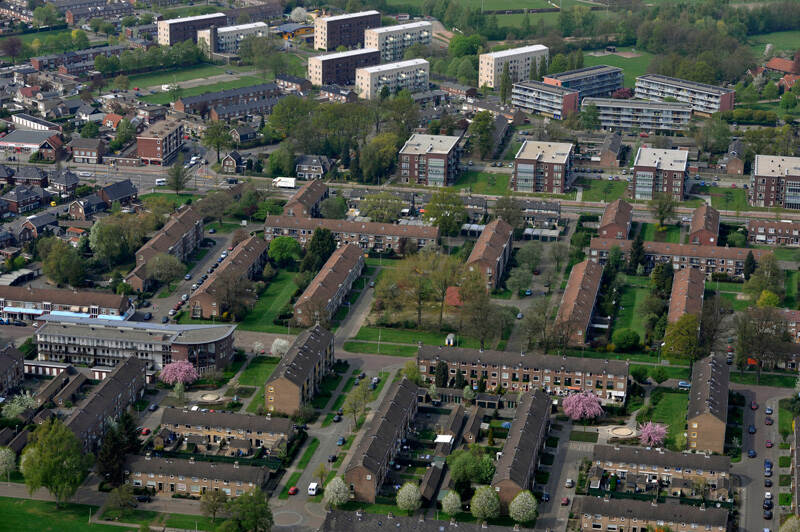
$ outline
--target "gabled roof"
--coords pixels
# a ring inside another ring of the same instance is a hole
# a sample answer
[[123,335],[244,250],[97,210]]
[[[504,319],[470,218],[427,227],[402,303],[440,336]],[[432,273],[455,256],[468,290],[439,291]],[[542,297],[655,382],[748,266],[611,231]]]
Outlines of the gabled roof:
[[600,222],[600,228],[612,224],[623,226],[626,226],[630,224],[632,220],[633,207],[628,203],[622,199],[618,199],[607,205]]
[[359,263],[364,253],[357,245],[347,244],[336,249],[325,263],[318,274],[314,278],[294,305],[301,305],[311,302],[326,305],[337,293],[341,285],[347,277]]
[[98,149],[103,143],[102,139],[79,138],[73,138],[73,140],[67,145],[74,149]]
[[65,167],[60,169],[53,174],[50,179],[50,183],[54,183],[59,184],[65,186],[71,186],[79,184],[79,177],[68,168]]
[[290,419],[276,416],[271,418],[227,412],[206,412],[185,410],[178,408],[165,408],[162,415],[161,424],[200,426],[234,431],[243,430],[249,433],[278,434],[291,435],[293,423]]
[[296,338],[271,375],[267,382],[271,382],[279,378],[285,378],[291,382],[301,386],[316,364],[324,355],[333,338],[333,334],[319,325],[315,325],[299,334]]
[[702,526],[726,527],[728,520],[728,512],[725,508],[702,507],[686,504],[675,504],[667,503],[655,504],[650,501],[618,498],[606,499],[599,497],[582,496],[575,498],[575,512],[579,514],[598,515],[628,519],[637,519],[644,523],[650,521],[663,522],[671,528],[686,524]]
[[41,180],[47,178],[48,174],[47,172],[40,168],[35,166],[20,166],[15,175],[19,179],[28,179]]
[[484,229],[475,244],[466,263],[467,265],[478,264],[487,266],[496,264],[499,258],[503,253],[513,234],[513,229],[508,223],[501,219],[495,219],[484,227]]
[[730,368],[727,364],[725,358],[721,353],[696,361],[692,368],[692,384],[690,389],[687,416],[689,420],[702,414],[709,413],[720,420],[724,425],[727,421],[728,397],[728,388],[730,376]]
[[524,489],[528,487],[529,482],[528,473],[532,471],[538,462],[538,456],[542,443],[539,438],[542,425],[547,423],[551,401],[549,397],[542,389],[537,387],[533,392],[523,394],[517,406],[511,427],[508,432],[508,436],[504,444],[502,454],[496,465],[496,470],[492,482],[493,486],[505,480],[511,480]]
[[700,318],[702,312],[705,284],[705,276],[700,270],[693,268],[685,268],[675,272],[672,286],[668,316],[668,323],[674,323],[685,314],[693,314]]
[[35,199],[41,200],[50,195],[40,187],[23,185],[18,185],[6,194],[2,196],[2,199],[9,202],[18,203],[23,203]]
[[[672,256],[679,256],[703,258],[713,258],[744,261],[748,253],[752,252],[757,261],[770,252],[769,250],[752,248],[733,248],[717,246],[699,246],[695,245],[645,241],[644,246],[645,254]],[[614,247],[619,247],[621,251],[626,253],[630,250],[632,241],[606,238],[592,237],[590,244],[590,250],[608,251]]]
[[691,234],[701,230],[706,230],[718,235],[720,218],[720,212],[705,203],[694,210],[689,232]]
[[284,208],[284,213],[293,204],[300,203],[309,213],[313,207],[323,199],[328,192],[328,186],[320,180],[310,180],[299,189],[289,200]]
[[791,59],[787,59],[778,57],[773,57],[764,65],[768,69],[775,70],[781,72],[787,73],[794,74],[798,73],[795,68],[795,64]]
[[600,153],[609,152],[616,154],[619,154],[622,146],[622,138],[620,132],[616,131],[606,136],[602,145],[601,144]]
[[265,228],[291,229],[303,229],[311,232],[318,227],[328,229],[335,233],[350,233],[370,235],[395,236],[401,238],[436,239],[439,234],[438,227],[422,225],[408,225],[374,222],[366,222],[317,218],[307,218],[300,216],[267,216],[265,223]]
[[191,461],[189,460],[148,457],[139,455],[129,455],[126,462],[125,469],[131,473],[141,473],[145,475],[152,474],[169,476],[205,478],[230,482],[236,482],[251,483],[259,488],[266,478],[265,469],[261,467],[220,462]]
[[581,332],[582,341],[585,341],[584,334],[588,328],[602,278],[603,267],[597,263],[587,259],[572,268],[561,302],[556,320],[557,323],[565,322],[570,323],[575,332]]
[[137,190],[129,178],[125,180],[109,184],[103,187],[102,190],[111,202],[129,198],[137,194]]
[[[0,178],[5,179],[7,179],[14,176],[14,169],[5,165],[0,164]],[[21,167],[24,168],[28,168],[26,165],[25,167]]]

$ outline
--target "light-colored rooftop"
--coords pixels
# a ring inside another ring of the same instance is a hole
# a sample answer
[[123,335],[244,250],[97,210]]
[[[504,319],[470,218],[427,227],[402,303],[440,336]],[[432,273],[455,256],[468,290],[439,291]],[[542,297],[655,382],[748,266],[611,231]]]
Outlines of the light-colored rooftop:
[[753,173],[756,176],[773,177],[800,176],[800,157],[792,157],[772,155],[756,155]]
[[681,171],[685,171],[688,163],[688,151],[682,150],[647,148],[641,147],[638,152],[633,166],[656,167],[661,170]]
[[394,33],[426,27],[432,27],[432,23],[425,21],[418,21],[409,23],[368,29],[364,31],[378,34],[387,33]]
[[322,61],[338,59],[345,57],[361,55],[368,53],[378,53],[379,50],[372,48],[365,48],[359,49],[338,52],[311,57],[310,59],[316,59]]
[[644,109],[676,111],[691,112],[691,104],[679,102],[667,102],[639,99],[625,99],[603,98],[587,97],[582,100],[581,106],[595,105],[599,108],[610,107]]
[[232,334],[235,329],[236,325],[189,325],[157,324],[127,321],[110,323],[104,319],[97,319],[75,318],[63,316],[43,316],[38,318],[46,322],[37,330],[36,335],[52,334],[57,335],[67,334],[78,337],[86,337],[101,340],[112,340],[116,339],[143,342],[166,342],[180,344],[208,343],[218,341]]
[[370,11],[365,11],[353,13],[350,13],[321,18],[320,20],[327,21],[334,21],[360,17],[372,15],[380,15],[380,12],[375,10],[368,10]]
[[401,154],[420,155],[430,153],[441,154],[446,155],[456,146],[460,139],[458,136],[434,135],[420,134],[413,134],[406,142],[400,152]]
[[229,26],[220,28],[218,28],[217,32],[218,34],[234,32],[242,31],[250,29],[261,28],[268,28],[268,25],[264,22],[254,22],[245,24]]
[[576,79],[581,79],[585,77],[597,75],[604,73],[622,72],[622,69],[618,67],[607,65],[597,65],[571,70],[560,73],[544,76],[548,78],[562,81],[568,81]]
[[429,65],[428,61],[424,59],[411,59],[413,60],[408,60],[360,68],[356,70],[362,70],[371,73],[385,72],[408,68],[427,66]]
[[548,47],[537,43],[536,45],[532,45],[504,50],[500,51],[481,54],[483,56],[488,56],[496,58],[512,56],[520,54],[538,52],[548,52]]
[[719,95],[735,92],[733,88],[727,88],[698,82],[656,74],[646,74],[636,78],[637,83],[640,80],[657,82],[678,87],[688,88],[699,91]]
[[177,120],[167,119],[168,120],[159,121],[148,128],[136,136],[139,138],[161,138],[171,133],[176,129],[181,126],[181,122]]
[[186,17],[174,19],[159,21],[159,23],[163,23],[169,25],[177,23],[181,23],[216,18],[221,16],[225,16],[225,14],[220,12],[215,13],[200,15]]
[[571,143],[560,143],[525,140],[514,158],[519,159],[536,160],[542,163],[566,164],[571,150],[573,146]]

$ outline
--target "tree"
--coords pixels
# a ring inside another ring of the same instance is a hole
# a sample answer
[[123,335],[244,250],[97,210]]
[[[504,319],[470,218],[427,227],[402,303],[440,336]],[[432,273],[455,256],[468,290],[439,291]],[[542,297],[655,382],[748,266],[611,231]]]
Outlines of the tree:
[[500,504],[499,497],[491,486],[481,486],[475,492],[470,503],[472,515],[477,519],[483,521],[499,516],[500,510]]
[[639,334],[634,330],[627,328],[620,329],[616,329],[613,334],[612,340],[618,351],[627,351],[633,349],[639,345],[640,339]]
[[301,272],[308,271],[317,274],[336,249],[336,242],[332,233],[329,229],[323,228],[316,228],[308,245],[307,250],[300,267]]
[[743,291],[753,299],[758,297],[766,290],[776,294],[783,294],[785,277],[773,253],[769,253],[761,257],[754,272],[751,274],[750,279],[745,282],[743,286]]
[[761,369],[773,367],[776,363],[785,361],[790,355],[792,347],[787,327],[787,322],[782,311],[773,307],[751,307],[737,315],[734,321],[737,334],[737,357],[745,362],[751,358],[757,361],[756,367],[759,378]]
[[527,523],[533,521],[537,515],[538,505],[537,501],[530,491],[524,490],[519,492],[509,504],[509,516],[518,523]]
[[757,265],[753,254],[752,250],[749,250],[744,263],[743,272],[745,280],[749,280],[751,275],[755,270]]
[[57,509],[73,496],[82,482],[91,462],[91,457],[83,454],[82,446],[73,432],[57,418],[52,418],[36,428],[31,435],[29,441],[22,454],[19,467],[25,478],[25,482],[30,494],[43,487],[55,498]]
[[441,331],[443,320],[443,316],[446,304],[446,298],[448,289],[455,284],[455,280],[459,278],[461,274],[462,266],[461,262],[454,256],[435,253],[426,253],[425,256],[431,263],[429,270],[430,292],[431,296],[439,304],[439,314],[438,327]]
[[514,293],[518,293],[527,289],[530,285],[533,276],[529,269],[519,267],[513,269],[506,282],[507,287]]
[[399,196],[387,191],[367,195],[359,206],[362,215],[369,217],[372,221],[384,223],[395,223],[399,218],[404,205]]
[[453,490],[450,490],[447,495],[443,498],[442,503],[442,510],[446,513],[451,517],[453,517],[462,511],[462,503],[461,498],[457,491]]
[[290,237],[281,236],[273,239],[270,243],[268,254],[271,260],[275,262],[280,267],[285,267],[292,263],[301,253],[301,247],[297,241]]
[[507,61],[504,65],[500,81],[500,98],[503,104],[507,103],[511,93],[512,83],[510,74],[509,69],[509,65]]
[[114,80],[114,87],[119,90],[126,91],[130,86],[130,81],[128,76],[120,74]]
[[0,51],[4,55],[12,58],[12,64],[14,63],[16,58],[20,55],[23,49],[23,42],[19,37],[11,36],[0,40]]
[[167,171],[167,186],[175,191],[176,194],[180,194],[181,191],[184,190],[191,177],[188,170],[183,163],[183,155],[179,154],[172,166]]
[[556,265],[556,270],[560,271],[561,264],[566,260],[569,254],[569,250],[567,245],[562,242],[555,242],[551,247],[550,252],[551,258]]
[[11,399],[6,401],[2,408],[2,414],[5,419],[14,419],[28,409],[32,409],[37,407],[37,401],[33,396],[26,392],[26,393],[16,395]]
[[466,219],[466,209],[457,192],[450,187],[442,187],[433,194],[430,201],[427,205],[424,213],[425,219],[437,226],[443,236],[453,236],[459,233],[462,225]]
[[348,208],[346,201],[343,197],[337,195],[332,197],[327,198],[320,203],[320,212],[323,217],[329,219],[345,219]]
[[371,401],[371,391],[366,379],[355,387],[347,394],[343,407],[344,414],[353,415],[354,428],[358,426],[358,420],[361,414],[365,413],[367,404]]
[[324,489],[323,500],[326,507],[333,508],[339,507],[349,501],[350,494],[349,489],[341,477],[337,476],[332,479]]
[[124,510],[130,508],[133,501],[134,501],[133,486],[130,484],[122,484],[111,490],[106,500],[106,504],[108,508],[116,510]]
[[639,431],[639,440],[641,445],[648,447],[657,447],[663,444],[667,434],[667,429],[665,425],[654,423],[652,421],[648,421],[647,423],[639,425],[638,429]]
[[37,249],[42,259],[42,270],[44,274],[58,285],[68,284],[72,286],[78,286],[82,284],[86,275],[86,270],[84,261],[77,249],[65,242],[55,237],[50,237],[40,240]]
[[228,506],[229,519],[238,524],[240,530],[246,530],[249,532],[269,532],[273,525],[273,518],[267,494],[257,487],[253,490],[245,493],[231,500]]
[[165,284],[183,277],[186,271],[186,266],[175,256],[163,252],[157,254],[146,263],[146,270],[148,278],[152,279]]
[[490,156],[493,149],[494,127],[494,118],[490,111],[481,111],[476,114],[469,128],[476,142],[476,146],[479,152],[481,159],[485,159]]
[[176,83],[172,83],[174,84],[169,85],[168,92],[171,102],[175,102],[182,98],[183,92],[183,88]]
[[636,273],[639,267],[644,265],[646,261],[646,257],[644,249],[643,231],[639,231],[632,243],[631,250],[629,255],[628,270],[629,273]]
[[7,478],[7,482],[10,482],[10,474],[16,470],[16,453],[11,449],[7,447],[2,447],[0,450],[0,476],[5,475]]
[[435,387],[447,387],[448,373],[448,367],[446,362],[439,360],[435,367]]
[[164,365],[159,375],[159,379],[166,384],[173,385],[177,383],[181,383],[185,385],[190,384],[200,377],[192,363],[186,360],[179,360],[174,362]]
[[580,119],[581,127],[586,130],[594,130],[599,128],[600,126],[599,112],[597,106],[593,104],[589,104],[580,112]]
[[658,384],[662,383],[668,379],[668,374],[666,370],[663,366],[658,366],[651,369],[650,373],[650,377]]
[[98,452],[97,459],[97,468],[99,473],[113,485],[117,486],[123,483],[124,479],[124,465],[125,453],[124,444],[120,435],[116,427],[111,427],[105,433]]
[[220,149],[229,147],[233,145],[233,139],[230,133],[231,129],[225,122],[217,120],[208,124],[202,139],[202,144],[211,149],[215,149],[217,154],[217,163],[220,164]]
[[397,149],[399,138],[395,133],[382,133],[372,138],[366,146],[361,150],[359,162],[364,182],[380,184],[383,178],[393,171],[397,156]]
[[517,199],[512,196],[505,195],[499,198],[498,198],[495,204],[495,213],[498,218],[503,220],[517,230],[523,226],[524,220],[522,210],[522,205]]
[[200,201],[196,205],[196,207],[204,218],[212,220],[216,220],[221,222],[224,215],[233,202],[233,198],[226,191],[211,191]]
[[698,344],[699,322],[698,317],[694,314],[684,314],[676,321],[668,325],[666,331],[664,338],[664,353],[670,356],[682,358],[688,358],[692,361],[696,359],[698,352]]
[[287,353],[290,346],[288,340],[281,338],[276,338],[272,343],[270,352],[273,357],[277,357],[281,358]]
[[401,371],[401,375],[405,377],[410,381],[414,383],[419,386],[422,384],[422,376],[418,366],[415,360],[408,360]]
[[780,299],[778,295],[768,290],[763,290],[760,295],[756,304],[759,307],[778,307],[780,303]]
[[410,514],[418,509],[421,505],[421,495],[418,485],[412,482],[406,482],[398,491],[396,497],[397,506],[402,510],[406,511]]
[[80,130],[80,134],[82,138],[97,138],[99,134],[99,127],[97,123],[93,122],[87,122]]
[[319,481],[319,485],[324,488],[324,482],[328,474],[328,470],[326,464],[322,461],[315,470],[314,475]]
[[297,6],[291,12],[290,17],[293,22],[301,23],[306,20],[308,16],[306,10],[302,7]]
[[527,266],[531,272],[537,270],[541,257],[541,242],[528,241],[522,245],[517,252],[517,262],[521,265]]
[[594,394],[590,392],[581,392],[568,395],[563,402],[564,413],[574,421],[584,420],[583,421],[594,419],[602,416],[604,412],[599,398]]
[[224,511],[228,504],[228,498],[224,491],[220,490],[212,490],[208,489],[203,493],[200,499],[200,503],[202,514],[206,517],[211,519],[212,523],[214,523],[217,516]]
[[462,302],[461,313],[461,320],[464,333],[475,338],[480,342],[481,348],[484,348],[487,342],[498,335],[503,325],[504,310],[497,305],[491,303],[486,287],[486,281],[483,271],[468,271],[459,289],[459,294]]
[[663,226],[666,219],[671,218],[674,214],[676,203],[672,195],[668,193],[657,193],[653,199],[649,203],[649,207],[654,218],[658,220],[659,226]]
[[39,27],[56,25],[62,20],[61,17],[53,4],[48,4],[38,7],[33,10],[33,21],[35,25]]
[[797,99],[796,95],[791,92],[786,92],[781,96],[780,103],[781,108],[788,110],[793,109],[797,106]]

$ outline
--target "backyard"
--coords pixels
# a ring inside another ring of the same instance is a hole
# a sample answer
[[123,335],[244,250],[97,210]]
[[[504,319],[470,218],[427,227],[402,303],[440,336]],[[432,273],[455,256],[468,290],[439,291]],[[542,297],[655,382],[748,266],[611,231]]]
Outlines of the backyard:
[[614,330],[625,328],[631,329],[639,334],[640,339],[644,339],[645,334],[644,315],[638,308],[644,301],[650,292],[649,288],[642,288],[625,286],[622,291],[619,311],[616,319],[614,323]]
[[576,184],[584,189],[581,196],[582,201],[593,202],[612,202],[624,196],[627,188],[627,181],[611,181],[605,180],[580,178]]
[[686,423],[686,414],[689,395],[685,393],[665,391],[657,388],[651,395],[650,401],[653,406],[645,411],[640,411],[646,419],[668,425],[668,434],[665,442],[667,447],[673,450],[682,450],[685,443],[684,435]]
[[640,231],[642,232],[644,241],[648,241],[674,243],[680,243],[681,229],[679,225],[667,225],[661,230],[657,229],[657,224],[653,223],[642,223]]
[[292,332],[284,325],[277,325],[273,323],[283,309],[290,301],[297,288],[294,279],[295,273],[283,270],[279,270],[277,274],[269,283],[266,289],[260,296],[254,307],[240,324],[238,329],[274,333]]
[[240,385],[247,386],[252,386],[257,388],[255,395],[250,403],[247,407],[246,411],[252,413],[257,412],[258,408],[264,404],[264,385],[281,359],[274,357],[258,356],[253,358],[238,379]]

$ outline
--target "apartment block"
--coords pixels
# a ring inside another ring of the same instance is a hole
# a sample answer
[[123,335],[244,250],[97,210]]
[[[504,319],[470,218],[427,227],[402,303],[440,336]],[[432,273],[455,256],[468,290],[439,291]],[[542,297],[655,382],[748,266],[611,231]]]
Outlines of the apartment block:
[[584,346],[589,340],[589,329],[594,312],[594,308],[602,279],[603,267],[587,259],[577,264],[572,269],[561,301],[555,323],[561,324],[571,330],[570,343],[576,346]]
[[700,529],[709,532],[726,532],[729,512],[724,508],[704,507],[682,504],[655,503],[643,500],[581,496],[575,498],[574,512],[580,519],[580,530],[592,531],[603,530],[623,530],[627,532],[646,532],[650,530],[669,528],[672,532],[695,532]]
[[529,113],[534,113],[557,119],[563,119],[568,115],[578,111],[579,93],[575,90],[547,84],[539,81],[523,81],[513,84],[511,100],[512,106]]
[[625,240],[628,239],[632,223],[632,219],[633,207],[621,198],[607,205],[602,216],[598,230],[598,235],[603,238],[613,238]]
[[223,27],[227,25],[227,16],[223,13],[216,13],[166,20],[159,20],[157,23],[157,41],[160,46],[171,46],[184,41],[191,40],[197,44],[197,32],[214,26]]
[[160,458],[149,456],[129,455],[125,467],[128,477],[127,482],[136,487],[145,487],[153,489],[157,494],[191,496],[199,497],[208,490],[221,491],[229,497],[237,497],[264,485],[268,476],[266,468],[234,463],[196,461],[192,458],[187,460]]
[[481,272],[486,278],[487,290],[491,291],[500,285],[511,257],[512,249],[513,229],[508,223],[501,219],[496,219],[485,226],[479,238],[475,243],[466,263],[468,270]]
[[327,51],[334,50],[340,46],[351,47],[364,46],[365,30],[380,27],[381,23],[381,17],[380,12],[373,10],[327,17],[320,17],[315,20],[314,31],[314,49]]
[[633,99],[591,98],[584,98],[580,109],[585,111],[588,106],[596,106],[599,112],[600,128],[618,131],[628,131],[639,130],[647,132],[680,131],[687,129],[692,116],[692,110],[690,104],[667,102],[661,102]]
[[261,101],[281,96],[280,88],[274,83],[265,83],[255,85],[213,92],[209,92],[193,96],[182,97],[173,104],[176,111],[192,114],[203,114],[212,108]]
[[705,276],[699,269],[691,268],[686,268],[675,271],[674,273],[668,312],[668,323],[676,323],[684,314],[692,314],[696,316],[699,322],[702,313],[705,285]]
[[418,387],[405,377],[400,381],[389,385],[390,389],[373,417],[370,421],[360,442],[344,474],[345,483],[350,487],[351,498],[360,501],[374,503],[386,477],[391,468],[391,462],[400,450],[401,443],[411,429],[418,407]]
[[128,297],[107,292],[84,290],[78,291],[50,288],[34,288],[30,285],[26,287],[20,286],[0,286],[0,309],[2,309],[2,318],[7,320],[34,321],[48,315],[84,318],[98,318],[102,320],[123,321],[131,317],[136,311]]
[[640,147],[634,161],[632,184],[632,195],[635,200],[651,200],[659,194],[671,195],[676,201],[683,201],[685,193],[685,183],[688,176],[688,150],[672,150]]
[[747,228],[748,241],[757,244],[788,246],[800,246],[800,222],[786,221],[775,221],[756,219],[752,219],[748,221]]
[[706,204],[704,204],[694,210],[689,232],[689,244],[716,246],[719,240],[719,234],[720,212]]
[[214,121],[227,121],[249,117],[256,117],[269,115],[283,96],[250,101],[234,104],[224,104],[218,105],[210,109],[208,116],[209,120]]
[[427,45],[431,43],[433,28],[432,23],[427,21],[420,21],[390,26],[369,28],[364,31],[364,47],[378,49],[381,54],[381,61],[389,62],[402,60],[406,49],[415,44]]
[[399,152],[399,173],[402,181],[437,187],[452,185],[457,177],[461,151],[460,143],[461,137],[455,136],[418,134],[414,133],[406,142]]
[[789,209],[800,209],[800,157],[790,157],[758,154],[755,159],[748,196],[751,205],[761,207],[772,207],[777,206]]
[[574,152],[574,145],[570,143],[560,143],[525,140],[516,155],[510,185],[513,190],[521,192],[527,192],[564,193],[569,187],[574,177],[572,173],[572,163]]
[[546,84],[578,91],[580,100],[586,97],[597,97],[602,98],[611,97],[616,90],[623,88],[624,77],[622,68],[605,65],[597,65],[550,75],[544,76],[542,81]]
[[[725,273],[732,276],[744,277],[744,262],[748,253],[752,252],[757,261],[769,251],[761,249],[741,248],[733,248],[714,246],[698,246],[687,244],[679,244],[645,241],[644,246],[646,261],[646,271],[650,271],[657,263],[671,263],[675,270],[686,268],[696,268],[708,276],[713,273]],[[629,252],[632,240],[620,240],[595,237],[591,239],[589,256],[591,260],[605,264],[609,251],[614,247],[618,247],[626,256]]]
[[168,119],[156,123],[137,135],[137,155],[145,165],[167,166],[179,152],[184,143],[184,126],[182,122],[174,119]]
[[537,388],[531,392],[522,394],[518,404],[499,458],[496,464],[496,469],[491,484],[498,495],[502,509],[507,510],[509,504],[520,491],[532,489],[536,470],[539,465],[540,453],[544,447],[550,423],[550,408],[552,400],[543,390]]
[[10,392],[19,386],[22,382],[24,378],[24,357],[22,353],[12,345],[10,345],[0,350],[0,396],[4,397],[8,397]]
[[93,61],[97,56],[102,55],[107,57],[116,56],[120,54],[128,48],[123,45],[114,45],[110,46],[95,47],[82,50],[34,57],[29,60],[32,67],[39,71],[56,69],[62,65],[67,65],[73,63],[80,63],[88,61]]
[[421,375],[429,382],[434,382],[437,362],[442,361],[448,365],[448,382],[452,384],[460,370],[466,384],[476,388],[482,379],[489,390],[499,386],[511,392],[528,392],[540,387],[548,394],[565,395],[574,391],[586,391],[594,394],[605,403],[624,403],[628,382],[628,363],[624,361],[555,356],[535,353],[500,351],[423,345],[418,349],[417,360]]
[[58,317],[50,318],[36,330],[36,335],[39,360],[44,360],[93,366],[116,367],[132,357],[147,365],[147,369],[157,371],[171,362],[182,360],[191,362],[200,373],[225,368],[231,361],[234,353],[233,344],[233,332],[236,325],[189,325],[155,324],[144,322],[109,323],[105,320]]
[[323,378],[330,372],[334,363],[334,337],[332,333],[317,324],[298,335],[267,381],[265,387],[265,402],[267,411],[292,415],[313,399]]
[[301,326],[310,326],[316,322],[329,322],[349,293],[353,283],[360,276],[364,266],[364,252],[357,246],[348,244],[337,248],[329,258],[315,277],[294,304],[294,321]]
[[693,450],[711,452],[720,454],[724,453],[728,406],[728,390],[730,374],[730,369],[723,354],[719,353],[698,361],[693,365],[692,374],[692,385],[688,405],[687,422],[688,426],[687,435],[688,447]]
[[538,44],[494,52],[486,53],[479,55],[479,76],[478,83],[479,87],[499,88],[505,65],[508,64],[510,76],[512,83],[530,79],[532,65],[540,65],[543,61],[546,66],[549,60],[549,48]]
[[355,82],[357,69],[380,64],[380,53],[377,49],[369,48],[363,48],[349,51],[333,53],[308,58],[307,76],[314,86],[318,86],[331,84],[338,85],[351,85]]
[[374,99],[380,95],[385,86],[391,95],[404,89],[412,93],[429,90],[429,63],[424,59],[413,59],[409,60],[367,67],[357,69],[355,73],[356,77],[355,82],[356,91],[362,99]]
[[679,102],[690,104],[693,111],[706,117],[716,112],[732,110],[734,106],[735,90],[731,88],[725,88],[697,82],[656,74],[647,74],[636,78],[635,89],[635,97],[649,100],[662,101],[666,98],[673,98]]
[[251,23],[221,27],[212,27],[197,31],[197,39],[198,43],[204,46],[209,53],[234,54],[238,53],[241,42],[249,36],[262,37],[268,34],[268,25],[264,22],[253,22]]

